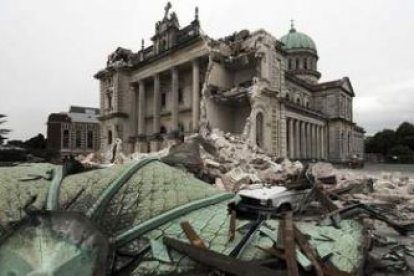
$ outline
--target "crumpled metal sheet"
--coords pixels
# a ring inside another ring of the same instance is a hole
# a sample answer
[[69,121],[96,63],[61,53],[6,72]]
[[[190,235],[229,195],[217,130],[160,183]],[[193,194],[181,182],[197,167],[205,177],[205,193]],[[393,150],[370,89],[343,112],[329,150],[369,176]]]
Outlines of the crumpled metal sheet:
[[50,183],[50,181],[43,178],[39,178],[32,181],[20,181],[19,179],[32,175],[42,174],[56,167],[54,165],[46,163],[37,163],[33,164],[23,164],[11,167],[0,167],[0,223],[4,225],[14,221],[20,220],[24,215],[23,208],[26,203],[30,200],[32,196],[37,195],[36,201],[32,204],[37,208],[41,208],[44,205],[47,193]]
[[[98,222],[106,233],[112,237],[142,222],[173,209],[188,203],[222,193],[209,185],[197,179],[192,175],[159,162],[152,162],[141,169],[132,176],[112,199],[102,219]],[[122,248],[129,252],[137,252],[144,247],[149,245],[149,241],[165,236],[176,238],[188,242],[180,225],[184,221],[188,221],[209,249],[227,255],[233,250],[246,231],[246,227],[240,227],[247,222],[237,219],[235,237],[233,241],[229,241],[228,236],[230,220],[226,205],[232,200],[227,200],[191,212],[170,221],[145,234],[141,237],[129,243]],[[318,251],[331,251],[334,255],[329,259],[335,266],[344,271],[353,271],[359,266],[362,258],[361,250],[363,237],[361,225],[355,221],[347,220],[341,220],[341,229],[336,229],[331,226],[318,226],[314,223],[296,223],[301,232],[312,237],[310,242]],[[6,212],[0,214],[2,222],[19,219],[22,208],[29,198],[28,190],[31,195],[38,195],[35,205],[40,208],[44,205],[47,192],[50,182],[43,179],[27,182],[18,182],[18,178],[31,173],[40,173],[54,167],[48,164],[28,165],[0,169],[0,193],[0,208]],[[66,177],[63,182],[59,201],[61,205],[71,200],[81,189],[86,189],[71,206],[70,210],[85,213],[110,183],[126,169],[128,165],[119,165],[112,168],[96,170]],[[200,267],[188,258],[173,251],[169,251],[171,263],[163,261],[149,253],[135,270],[132,275],[153,275],[165,273],[176,273],[193,271]],[[255,246],[268,247],[273,246],[274,240],[269,235],[259,234],[253,237],[249,245],[240,253],[240,260],[261,260],[270,257],[264,252]],[[276,233],[278,225],[278,220],[267,220],[266,225],[270,231]]]

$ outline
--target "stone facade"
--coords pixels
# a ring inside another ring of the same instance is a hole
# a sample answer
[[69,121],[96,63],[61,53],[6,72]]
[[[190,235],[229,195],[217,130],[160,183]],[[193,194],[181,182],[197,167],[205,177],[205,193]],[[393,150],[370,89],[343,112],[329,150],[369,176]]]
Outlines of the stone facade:
[[320,74],[317,70],[318,57],[315,44],[310,37],[296,31],[293,26],[287,35],[279,40],[263,29],[251,33],[245,30],[215,41],[202,33],[197,10],[194,20],[182,29],[175,13],[170,13],[168,7],[162,20],[157,22],[151,46],[142,48],[136,53],[120,47],[108,57],[107,66],[94,76],[100,81],[100,113],[102,149],[107,150],[115,137],[125,142],[123,148],[127,153],[136,151],[145,152],[159,150],[167,139],[196,132],[201,128],[219,128],[225,131],[244,136],[248,142],[256,144],[275,156],[296,159],[326,159],[336,162],[342,162],[355,155],[362,157],[364,131],[353,122],[352,111],[353,88],[348,78],[327,82],[319,82]]
[[86,107],[71,106],[69,112],[53,113],[49,115],[47,125],[47,149],[54,152],[61,158],[72,155],[86,154],[99,151],[100,140],[99,122],[97,118],[99,113],[99,109]]

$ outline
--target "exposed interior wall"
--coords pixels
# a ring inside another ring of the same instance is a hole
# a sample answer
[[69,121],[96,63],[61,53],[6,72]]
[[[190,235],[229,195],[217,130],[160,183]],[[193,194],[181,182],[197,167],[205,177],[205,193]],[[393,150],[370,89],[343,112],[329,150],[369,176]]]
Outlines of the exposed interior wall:
[[255,67],[251,66],[252,67],[242,69],[234,72],[233,85],[236,86],[242,84],[246,82],[251,82],[253,78],[254,77],[256,76],[256,72]]
[[211,69],[209,80],[209,85],[212,86],[218,87],[224,90],[230,89],[232,87],[233,83],[233,75],[229,70],[225,68],[225,66],[217,62],[212,61],[214,62],[214,63]]
[[209,119],[210,125],[213,128],[218,128],[224,131],[236,134],[242,134],[246,121],[249,116],[251,112],[250,104],[230,105],[217,103],[210,99],[206,99],[207,109],[207,115]]

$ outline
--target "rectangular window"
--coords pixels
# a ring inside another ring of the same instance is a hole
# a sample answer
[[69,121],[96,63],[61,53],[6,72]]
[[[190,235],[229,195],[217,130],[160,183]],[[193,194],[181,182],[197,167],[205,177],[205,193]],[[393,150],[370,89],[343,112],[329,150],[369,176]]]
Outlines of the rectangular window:
[[183,104],[184,100],[183,89],[180,88],[178,91],[178,100],[179,104]]
[[112,131],[110,130],[108,130],[108,137],[107,137],[108,139],[108,143],[109,145],[112,144]]
[[81,148],[81,132],[80,130],[76,130],[75,137],[75,144],[76,148]]
[[107,95],[107,107],[109,111],[112,111],[113,108],[112,103],[112,95],[113,94],[109,93]]
[[62,148],[69,148],[69,130],[65,129],[63,132],[63,139]]
[[166,93],[161,93],[161,107],[164,108],[166,107]]
[[93,141],[94,137],[92,129],[91,131],[90,129],[87,133],[87,145],[88,149],[93,149]]

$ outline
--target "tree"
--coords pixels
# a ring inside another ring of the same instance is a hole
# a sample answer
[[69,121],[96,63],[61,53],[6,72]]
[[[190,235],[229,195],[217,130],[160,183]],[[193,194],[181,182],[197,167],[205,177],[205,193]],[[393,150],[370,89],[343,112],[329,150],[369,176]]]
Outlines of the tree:
[[[393,147],[389,150],[389,153],[388,158],[391,162],[404,163],[412,163],[413,161],[413,155],[414,153],[408,146],[404,145],[397,145]],[[397,158],[394,160],[395,156]]]
[[384,155],[387,154],[388,150],[394,146],[396,145],[396,135],[394,131],[392,130],[386,129],[382,131],[375,134],[374,136],[367,140],[366,148],[366,152],[371,153],[380,153]]
[[4,120],[1,120],[6,117],[7,117],[6,115],[2,114],[0,114],[0,145],[3,144],[4,140],[7,139],[6,135],[12,130],[8,129],[1,128],[1,125],[4,123],[8,121]]
[[402,122],[398,128],[397,128],[396,132],[397,136],[401,137],[414,136],[414,125],[410,123],[406,122]]
[[25,146],[30,149],[45,149],[46,147],[46,140],[42,133],[37,135],[29,139],[24,142]]
[[398,144],[404,145],[408,147],[412,150],[414,150],[414,125],[410,123],[406,122],[404,122],[397,128],[396,133],[396,138],[398,142]]

